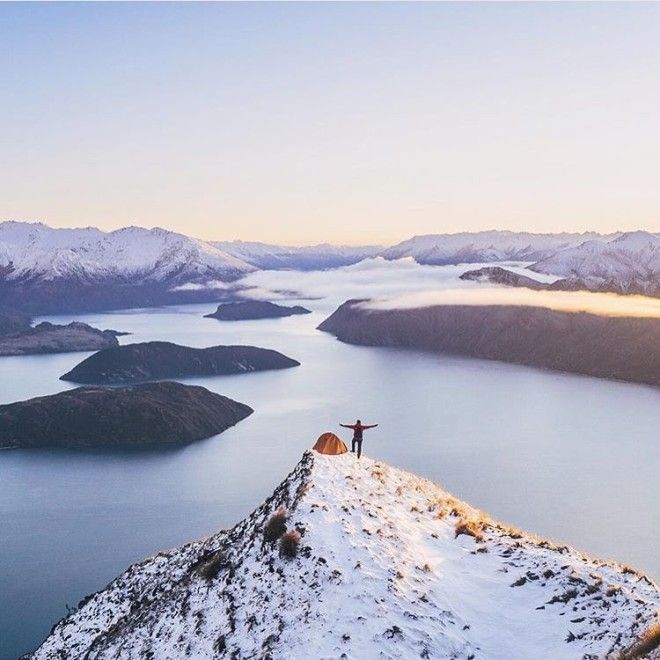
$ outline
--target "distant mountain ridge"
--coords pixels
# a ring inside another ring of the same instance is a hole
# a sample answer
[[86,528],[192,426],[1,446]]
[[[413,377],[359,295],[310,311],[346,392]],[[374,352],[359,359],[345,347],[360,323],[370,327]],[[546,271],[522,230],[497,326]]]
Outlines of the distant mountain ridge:
[[658,267],[658,235],[646,232],[602,235],[593,232],[579,233],[536,234],[526,232],[496,231],[416,236],[391,247],[318,245],[302,247],[291,247],[244,241],[205,241],[167,230],[130,227],[107,232],[91,227],[76,229],[53,229],[42,223],[8,221],[0,224],[0,306],[38,314],[141,307],[189,302],[229,302],[241,299],[240,286],[232,283],[257,270],[322,270],[350,266],[368,258],[381,257],[388,260],[410,258],[422,265],[435,265],[513,261],[533,262],[532,270],[562,276],[567,281],[557,287],[660,295]]
[[381,255],[389,260],[412,256],[419,264],[430,265],[446,265],[462,263],[478,263],[498,261],[538,261],[554,254],[561,250],[578,245],[588,240],[613,238],[619,234],[603,235],[595,232],[546,234],[500,230],[492,231],[421,235],[413,237],[383,251]]
[[570,281],[580,284],[583,289],[612,291],[622,293],[638,293],[660,297],[660,235],[642,231],[624,233],[611,240],[590,240],[579,245],[559,251],[539,261],[531,266],[531,270],[541,273],[559,275]]
[[343,246],[327,244],[297,247],[245,241],[204,241],[160,228],[148,229],[129,227],[107,233],[92,227],[77,229],[53,229],[42,223],[6,221],[0,224],[0,276],[8,281],[49,281],[68,278],[90,283],[112,279],[134,283],[167,282],[176,285],[214,280],[231,281],[255,270],[266,269],[320,270],[351,265],[367,258],[382,256],[388,260],[411,257],[421,264],[434,265],[512,260],[525,261],[541,261],[562,250],[592,240],[604,240],[620,234],[605,236],[594,232],[578,233],[536,234],[524,232],[494,231],[416,236],[391,247],[373,246]]
[[[96,228],[68,229],[53,229],[41,223],[0,222],[0,305],[39,314],[142,307],[189,302],[219,301],[227,297],[222,288],[206,288],[207,283],[222,283],[232,282],[257,269],[207,242],[158,228],[148,229],[129,227],[106,233]],[[200,285],[200,290],[176,291],[187,285]]]
[[0,223],[0,267],[4,272],[4,280],[26,282],[45,282],[63,279],[87,283],[110,281],[139,283],[164,282],[173,285],[192,282],[205,282],[212,279],[233,280],[255,270],[256,268],[206,242],[160,228],[150,229],[129,227],[106,233],[92,227],[80,229],[53,229],[42,223],[9,222]]
[[213,241],[213,245],[226,252],[259,269],[268,270],[277,270],[286,269],[307,271],[312,270],[322,270],[347,266],[377,255],[383,250],[383,246],[346,246],[326,244],[299,247],[287,246],[281,246],[257,242],[237,241]]

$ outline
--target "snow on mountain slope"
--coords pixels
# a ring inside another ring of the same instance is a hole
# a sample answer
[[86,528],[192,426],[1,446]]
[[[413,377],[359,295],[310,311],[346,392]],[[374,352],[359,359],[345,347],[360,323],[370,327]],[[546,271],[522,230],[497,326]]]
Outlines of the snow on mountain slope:
[[472,233],[438,234],[417,236],[389,248],[381,253],[386,259],[398,259],[404,257],[413,257],[419,264],[437,265],[500,261],[535,261],[549,256],[564,248],[576,245],[590,239],[601,238],[601,235],[593,232],[580,234],[576,233],[538,234],[523,232],[501,231],[485,231]]
[[[660,591],[647,577],[615,564],[591,559],[572,549],[506,528],[453,497],[429,481],[365,457],[358,461],[354,455],[324,456],[310,451],[264,504],[234,528],[147,559],[129,569],[101,591],[82,602],[79,610],[58,624],[32,658],[214,658],[474,658],[512,660],[536,658],[569,659],[601,658],[630,644],[659,619]],[[279,507],[286,507],[288,531],[298,530],[301,536],[297,557],[288,560],[278,554],[278,545],[264,540],[264,528]]]
[[0,222],[0,269],[10,270],[6,278],[11,281],[45,282],[62,279],[73,279],[80,282],[97,282],[110,280],[129,281],[136,284],[146,282],[170,282],[174,284],[219,279],[234,279],[256,269],[206,242],[158,228],[150,230],[136,227],[130,227],[106,233],[94,228],[74,229],[53,229],[41,223]]
[[372,257],[383,249],[378,246],[336,246],[328,244],[301,247],[281,246],[236,240],[237,241],[213,242],[214,246],[260,269],[273,270],[287,269],[298,270],[321,270],[340,267],[354,264],[366,258]]
[[623,291],[628,288],[646,284],[660,291],[660,235],[642,231],[637,231],[624,234],[610,241],[598,240],[590,240],[578,246],[561,251],[532,265],[531,269],[537,272],[557,275],[572,279],[579,279],[595,287],[609,282],[618,283]]

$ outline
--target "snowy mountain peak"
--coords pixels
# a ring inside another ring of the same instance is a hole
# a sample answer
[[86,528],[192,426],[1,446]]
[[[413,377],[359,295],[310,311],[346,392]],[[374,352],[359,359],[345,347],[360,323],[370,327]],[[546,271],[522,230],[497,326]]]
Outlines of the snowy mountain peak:
[[612,242],[613,244],[632,247],[657,246],[660,238],[657,234],[641,230],[636,230],[638,231],[627,232],[616,238]]
[[578,245],[586,240],[604,238],[599,234],[592,232],[547,234],[498,230],[491,231],[420,235],[411,238],[387,249],[381,254],[388,259],[396,259],[404,257],[413,257],[418,263],[432,265],[516,260],[517,261],[532,261],[542,259],[568,247]]
[[236,240],[212,243],[218,248],[260,269],[268,269],[321,270],[348,266],[375,255],[383,249],[378,246],[353,246],[333,245],[326,243],[308,246],[282,246],[256,242]]
[[612,290],[624,293],[631,292],[660,295],[660,235],[644,231],[635,231],[623,234],[609,241],[597,240],[585,242],[578,246],[565,249],[534,264],[531,269],[537,272],[556,275],[580,281],[586,288]]
[[100,592],[81,602],[79,610],[58,624],[32,658],[75,657],[118,658],[230,657],[235,658],[413,658],[599,658],[629,646],[650,626],[658,622],[660,591],[647,577],[615,564],[594,560],[575,551],[503,526],[426,480],[379,462],[350,454],[327,456],[310,451],[264,504],[234,528],[137,563]]
[[26,282],[43,282],[72,279],[77,282],[129,281],[133,284],[156,282],[174,284],[234,279],[254,270],[254,267],[206,242],[160,228],[148,229],[132,226],[107,233],[95,228],[73,229],[53,229],[41,223],[0,222],[0,269],[11,267],[7,280]]

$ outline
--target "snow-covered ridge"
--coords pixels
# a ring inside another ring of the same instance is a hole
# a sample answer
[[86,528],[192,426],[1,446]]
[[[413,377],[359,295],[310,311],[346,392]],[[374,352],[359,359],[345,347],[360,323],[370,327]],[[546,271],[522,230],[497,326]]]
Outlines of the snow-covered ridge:
[[[631,569],[587,557],[574,550],[505,527],[426,480],[363,456],[359,461],[354,455],[326,456],[310,451],[267,501],[236,527],[137,563],[101,591],[82,602],[79,610],[58,624],[32,658],[217,658],[377,658],[572,659],[605,657],[632,644],[650,626],[658,622],[660,591],[649,579]],[[301,538],[297,557],[286,560],[263,534],[269,519],[281,507],[287,507],[287,529],[299,531]]]
[[398,259],[404,257],[413,257],[419,264],[438,265],[501,261],[538,261],[566,248],[578,245],[588,240],[608,238],[595,232],[543,234],[494,230],[490,231],[423,235],[413,237],[387,249],[381,254],[388,259]]
[[570,279],[579,279],[590,288],[609,288],[615,290],[639,292],[660,293],[660,235],[642,231],[626,233],[611,240],[590,240],[578,246],[563,250],[534,264],[531,269],[537,272],[557,275]]
[[53,229],[41,223],[5,222],[0,224],[0,273],[4,270],[9,281],[45,282],[64,279],[81,282],[126,281],[133,284],[154,282],[181,283],[218,279],[231,280],[256,269],[252,266],[206,242],[159,228],[149,229],[129,227],[106,233],[95,228],[71,229]]
[[384,248],[380,246],[350,246],[323,244],[302,247],[294,246],[281,246],[257,242],[237,241],[212,242],[214,246],[260,269],[271,270],[291,269],[296,270],[321,270],[349,266],[376,255]]
[[533,234],[524,232],[496,231],[418,236],[386,249],[375,246],[336,246],[325,244],[303,247],[291,247],[240,241],[210,242],[158,228],[152,229],[129,227],[106,233],[92,227],[77,229],[53,229],[41,223],[0,222],[0,278],[12,284],[36,284],[63,283],[92,284],[165,285],[173,291],[197,290],[235,280],[255,270],[285,270],[314,271],[345,267],[372,268],[382,260],[410,260],[411,264],[440,265],[513,261],[534,263],[532,269],[539,273],[566,278],[557,288],[582,289],[660,295],[660,235],[646,232],[635,232],[605,236],[594,233]]

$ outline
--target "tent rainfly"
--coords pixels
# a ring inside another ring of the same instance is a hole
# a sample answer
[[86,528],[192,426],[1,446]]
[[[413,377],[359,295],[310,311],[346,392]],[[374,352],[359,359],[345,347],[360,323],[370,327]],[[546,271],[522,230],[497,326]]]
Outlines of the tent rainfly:
[[320,436],[313,447],[313,449],[320,453],[330,455],[337,455],[345,453],[349,450],[348,449],[344,442],[337,436],[333,433],[327,432]]

